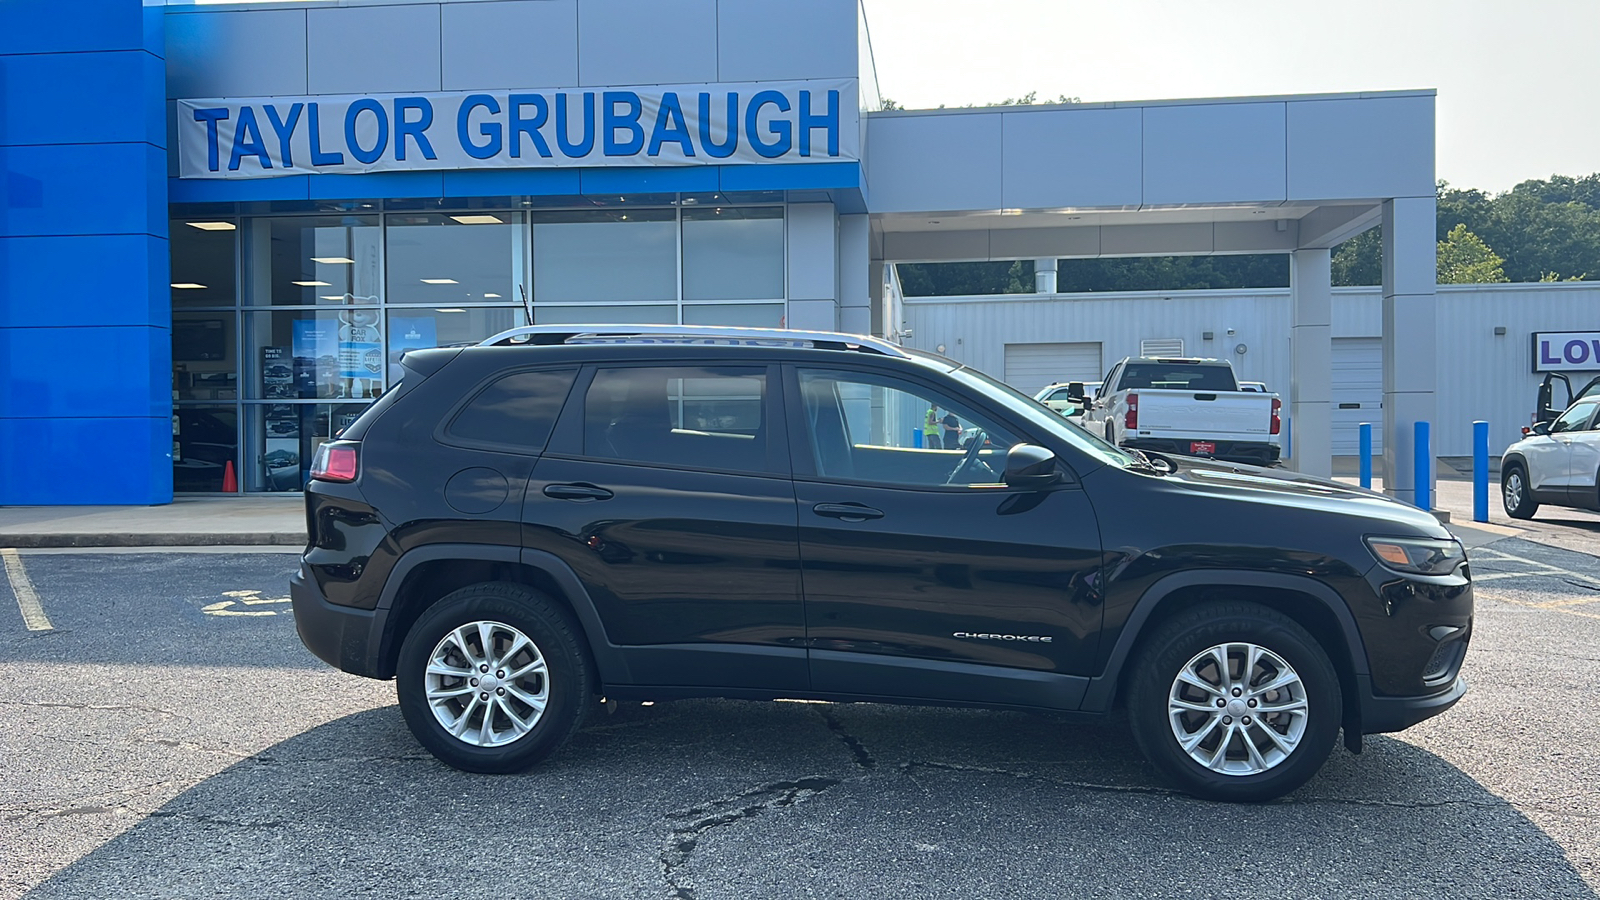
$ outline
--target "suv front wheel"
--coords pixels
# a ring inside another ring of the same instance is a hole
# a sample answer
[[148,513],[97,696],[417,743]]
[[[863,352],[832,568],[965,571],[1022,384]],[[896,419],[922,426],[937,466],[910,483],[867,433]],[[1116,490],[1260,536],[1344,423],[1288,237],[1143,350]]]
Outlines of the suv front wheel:
[[1129,720],[1138,744],[1162,777],[1184,791],[1208,799],[1237,802],[1268,801],[1300,787],[1318,771],[1330,753],[1342,719],[1341,693],[1336,671],[1318,642],[1294,621],[1270,609],[1247,603],[1212,603],[1186,610],[1156,630],[1140,655],[1128,694]]
[[579,640],[578,627],[557,603],[526,586],[510,583],[484,583],[456,590],[425,611],[408,632],[400,650],[397,667],[397,690],[401,711],[413,735],[438,759],[459,770],[483,773],[507,773],[525,770],[555,751],[577,728],[592,691],[593,676]]

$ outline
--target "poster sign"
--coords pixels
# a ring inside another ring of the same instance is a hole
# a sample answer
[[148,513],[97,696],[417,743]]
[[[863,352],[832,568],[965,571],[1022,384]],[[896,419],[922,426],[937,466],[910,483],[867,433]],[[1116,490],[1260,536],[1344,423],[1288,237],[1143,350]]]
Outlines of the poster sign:
[[1533,372],[1561,372],[1576,371],[1581,372],[1600,371],[1600,331],[1590,332],[1542,332],[1533,334]]
[[860,113],[856,78],[803,81],[674,85],[626,88],[288,97],[248,99],[178,99],[179,177],[196,179],[255,178],[322,173],[582,166],[672,166],[859,161]]

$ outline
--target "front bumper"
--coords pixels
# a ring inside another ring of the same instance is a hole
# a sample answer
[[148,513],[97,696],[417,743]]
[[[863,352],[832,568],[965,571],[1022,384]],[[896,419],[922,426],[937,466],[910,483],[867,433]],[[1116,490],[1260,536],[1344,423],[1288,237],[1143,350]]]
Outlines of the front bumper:
[[391,678],[377,657],[388,614],[387,609],[365,610],[331,604],[325,599],[315,583],[308,578],[303,566],[290,580],[290,594],[297,630],[303,643],[314,655],[333,666],[349,673],[374,678]]
[[1366,734],[1386,733],[1400,731],[1443,712],[1455,705],[1468,690],[1466,680],[1458,676],[1446,689],[1438,693],[1419,697],[1399,697],[1379,696],[1374,694],[1370,677],[1359,674],[1356,678],[1360,701],[1361,733]]

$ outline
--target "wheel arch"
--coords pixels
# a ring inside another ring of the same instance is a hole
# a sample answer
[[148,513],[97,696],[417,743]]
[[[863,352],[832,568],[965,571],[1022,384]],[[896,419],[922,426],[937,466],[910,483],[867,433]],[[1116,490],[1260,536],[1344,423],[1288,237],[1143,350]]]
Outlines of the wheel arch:
[[409,629],[427,609],[450,592],[474,584],[489,582],[510,582],[534,588],[560,602],[577,620],[599,677],[596,684],[628,680],[624,659],[608,641],[595,603],[570,567],[554,554],[508,546],[457,544],[440,544],[416,548],[402,556],[386,580],[377,611],[385,618],[382,634],[370,667],[380,679],[394,676],[400,647]]
[[1085,711],[1108,712],[1119,702],[1129,662],[1136,658],[1143,641],[1163,622],[1189,608],[1213,600],[1223,599],[1256,603],[1290,617],[1323,646],[1338,673],[1343,700],[1347,744],[1360,741],[1360,686],[1371,673],[1365,646],[1350,609],[1332,588],[1316,579],[1284,573],[1237,570],[1200,570],[1173,573],[1152,584],[1136,603],[1110,653],[1102,675],[1092,679],[1081,706]]

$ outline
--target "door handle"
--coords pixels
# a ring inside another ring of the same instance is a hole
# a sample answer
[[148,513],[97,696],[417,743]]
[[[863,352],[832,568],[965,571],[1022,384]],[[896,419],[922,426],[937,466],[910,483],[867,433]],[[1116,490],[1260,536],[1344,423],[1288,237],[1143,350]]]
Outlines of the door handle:
[[548,485],[542,490],[545,495],[552,498],[579,501],[591,501],[608,499],[614,496],[612,491],[589,484],[579,483],[575,484],[554,484]]
[[813,512],[820,516],[836,518],[849,522],[859,522],[883,517],[884,513],[880,510],[854,503],[818,503],[813,508]]

